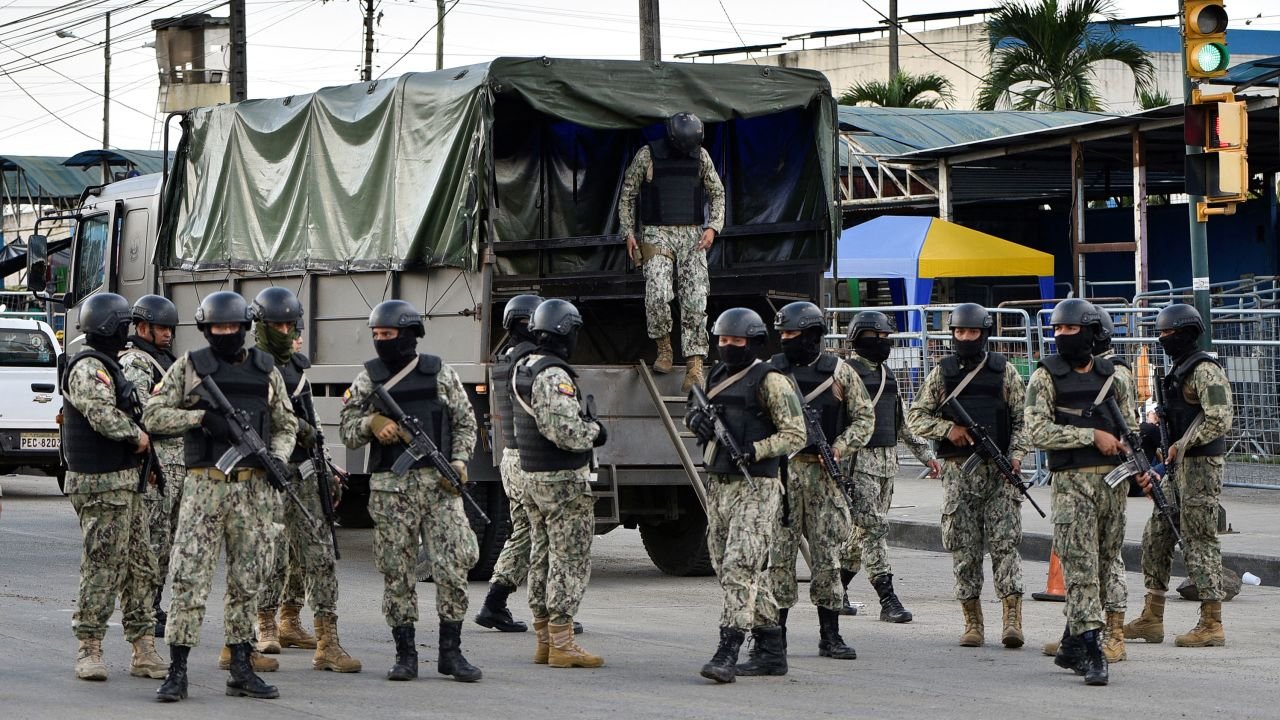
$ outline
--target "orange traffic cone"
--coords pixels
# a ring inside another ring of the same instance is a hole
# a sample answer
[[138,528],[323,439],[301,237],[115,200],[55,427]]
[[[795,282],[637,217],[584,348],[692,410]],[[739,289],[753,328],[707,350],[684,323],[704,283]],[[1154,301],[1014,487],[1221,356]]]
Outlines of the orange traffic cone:
[[1065,583],[1061,563],[1056,553],[1051,550],[1048,578],[1045,591],[1041,593],[1031,593],[1034,600],[1042,601],[1065,602]]

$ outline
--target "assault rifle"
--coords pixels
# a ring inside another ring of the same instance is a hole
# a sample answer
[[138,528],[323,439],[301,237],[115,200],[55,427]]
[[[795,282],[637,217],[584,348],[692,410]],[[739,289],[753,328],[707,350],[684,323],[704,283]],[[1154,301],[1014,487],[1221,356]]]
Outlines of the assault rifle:
[[233,406],[212,378],[205,376],[197,387],[213,405],[213,411],[221,413],[228,421],[228,426],[231,436],[231,447],[215,462],[215,467],[225,475],[229,474],[242,459],[249,457],[257,459],[266,471],[268,481],[275,490],[285,493],[306,520],[313,534],[320,539],[317,522],[297,494],[292,485],[292,472],[284,462],[273,454],[252,424],[246,411]]
[[854,503],[855,489],[848,477],[843,471],[836,459],[832,448],[821,425],[819,413],[805,401],[803,395],[798,395],[803,413],[809,445],[814,447],[828,476],[832,479],[845,495],[851,507]]
[[1110,423],[1119,431],[1121,438],[1130,450],[1122,455],[1124,462],[1106,475],[1107,484],[1113,487],[1135,475],[1149,474],[1152,500],[1159,511],[1169,523],[1178,544],[1183,545],[1177,518],[1177,507],[1169,502],[1159,484],[1159,480],[1152,471],[1152,467],[1141,446],[1141,439],[1136,431],[1131,429],[1125,419],[1114,397],[1109,397],[1101,407]]
[[332,467],[326,452],[324,436],[316,414],[310,389],[297,403],[302,411],[303,419],[313,427],[315,432],[313,444],[308,450],[308,460],[299,467],[301,478],[307,482],[315,477],[324,524],[328,526],[335,559],[341,559],[337,540],[336,529],[334,525],[336,515],[332,492],[334,479]]
[[[155,484],[160,495],[164,495],[166,488],[166,479],[153,443],[149,443],[143,462],[139,470],[139,477],[136,492],[145,493],[151,478],[155,477]],[[124,408],[138,425],[142,427],[143,404],[139,398],[136,389],[131,382],[125,381],[127,387],[122,388],[128,398],[133,398],[128,408]]]
[[418,418],[407,414],[392,397],[383,385],[378,385],[374,391],[381,408],[401,429],[407,435],[405,439],[407,448],[395,462],[390,471],[398,476],[404,476],[416,462],[425,458],[429,460],[433,466],[450,484],[482,522],[486,526],[491,521],[466,490],[461,478],[445,456],[431,439]]
[[695,409],[703,413],[712,420],[714,427],[714,438],[721,450],[729,453],[730,457],[748,483],[753,493],[757,488],[754,477],[751,475],[744,451],[727,427],[722,417],[718,407],[712,404],[702,387],[696,384],[692,388],[691,398]]
[[951,398],[943,405],[956,424],[967,429],[974,442],[974,452],[962,465],[963,472],[971,474],[983,461],[992,462],[1003,477],[1027,499],[1042,518],[1047,516],[1027,490],[1027,486],[1020,474],[1015,471],[1010,460],[998,447],[985,429],[972,418],[956,398]]

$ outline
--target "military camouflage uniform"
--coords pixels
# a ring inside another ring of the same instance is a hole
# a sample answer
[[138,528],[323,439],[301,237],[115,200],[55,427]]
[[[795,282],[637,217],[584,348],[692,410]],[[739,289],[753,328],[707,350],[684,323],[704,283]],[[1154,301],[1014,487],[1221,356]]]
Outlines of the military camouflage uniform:
[[[262,574],[260,551],[263,544],[271,542],[272,510],[278,501],[262,469],[247,471],[251,478],[235,480],[214,479],[211,468],[191,468],[184,484],[172,557],[173,583],[166,638],[170,645],[196,647],[219,552],[225,544],[227,563],[227,596],[224,608],[225,644],[229,646],[252,641],[256,601]],[[195,407],[199,397],[185,386],[190,357],[185,354],[174,363],[153,392],[144,412],[144,424],[155,432],[176,436],[200,426],[204,411]],[[286,459],[294,447],[297,424],[287,400],[287,391],[279,373],[273,370],[269,376],[270,438],[263,438],[274,455]],[[246,472],[238,467],[232,475]]]
[[[706,313],[706,304],[709,286],[706,251],[697,248],[705,227],[713,229],[718,233],[724,228],[725,199],[724,189],[708,152],[701,148],[701,168],[705,201],[710,209],[706,225],[675,225],[645,226],[637,242],[652,245],[656,252],[642,263],[646,283],[645,308],[648,337],[655,339],[669,335],[672,329],[671,302],[674,298],[673,273],[677,275],[681,316],[682,351],[686,357],[707,355],[709,342]],[[626,171],[619,201],[619,232],[624,235],[634,234],[637,218],[635,205],[643,184],[652,180],[651,150],[646,146],[639,150]]]
[[[1107,600],[1105,588],[1111,581],[1114,566],[1123,546],[1127,483],[1121,483],[1114,488],[1108,487],[1104,479],[1113,466],[1102,465],[1095,468],[1076,468],[1052,473],[1052,519],[1054,523],[1053,549],[1061,561],[1067,594],[1065,611],[1069,634],[1076,635],[1105,627],[1104,604]],[[1063,450],[1094,446],[1094,429],[1055,424],[1056,391],[1052,374],[1041,366],[1031,376],[1026,395],[1025,416],[1027,432],[1035,447],[1044,450]],[[1133,402],[1132,376],[1116,374],[1112,391],[1125,419],[1136,417]]]
[[[875,578],[892,572],[887,556],[888,512],[891,504],[895,479],[899,466],[897,447],[865,447],[857,451],[852,460],[850,476],[856,492],[855,507],[851,508],[853,527],[840,559],[840,566],[845,570],[856,573],[861,570],[865,561],[868,578]],[[936,459],[929,442],[912,434],[905,427],[906,410],[899,397],[897,436],[922,464]],[[874,371],[879,365],[855,353],[847,362],[854,362]]]
[[[550,625],[567,625],[577,613],[590,576],[590,550],[594,533],[594,502],[589,483],[589,464],[575,469],[551,471],[519,471],[517,460],[517,470],[525,482],[522,504],[529,518],[531,544],[528,593],[529,606],[535,619],[548,618]],[[551,366],[541,371],[533,381],[530,403],[539,432],[558,448],[571,452],[590,451],[599,432],[597,422],[583,418],[577,385],[562,367]],[[547,356],[535,352],[522,359],[515,367],[532,366]]]
[[505,446],[500,464],[500,473],[503,487],[509,501],[511,524],[511,531],[494,566],[491,583],[512,588],[516,587],[528,577],[532,544],[529,514],[524,504],[525,488],[528,483],[526,475],[520,468],[518,450]]
[[[420,527],[425,552],[436,589],[436,610],[442,622],[463,621],[467,608],[467,573],[479,558],[478,544],[465,513],[461,496],[441,487],[442,475],[431,466],[412,469],[402,477],[390,472],[375,472],[370,479],[369,511],[375,523],[373,546],[375,565],[384,577],[383,612],[389,627],[413,626],[419,617],[415,573]],[[450,367],[442,364],[438,374],[439,399],[447,412],[453,447],[440,449],[454,462],[469,462],[478,431],[474,412],[458,374]],[[366,370],[360,371],[346,394],[340,416],[340,433],[345,446],[355,449],[376,441],[368,422],[372,408],[367,406],[375,387]]]
[[[153,437],[151,441],[166,481],[165,491],[162,495],[157,487],[150,487],[145,495],[150,543],[157,562],[156,575],[156,590],[162,589],[167,579],[174,531],[176,527],[181,494],[186,474],[183,440],[181,436],[169,437]],[[164,371],[143,349],[130,346],[119,355],[123,374],[136,388],[141,402],[145,403],[157,381],[153,379],[157,372],[162,376]]]
[[[1124,613],[1127,609],[1127,587],[1126,570],[1122,554],[1117,554],[1103,582],[1104,611],[1114,613]],[[1130,400],[1136,412],[1138,406],[1137,387],[1130,369],[1126,366],[1118,363],[1119,357],[1114,350],[1108,350],[1098,356],[1113,361],[1118,385],[1129,389],[1131,395]],[[1130,428],[1137,428],[1140,420],[1137,416],[1127,416],[1126,420]]]
[[[67,472],[66,489],[79,518],[83,536],[78,603],[72,618],[74,635],[80,640],[103,639],[118,595],[120,597],[124,634],[130,642],[153,634],[155,621],[152,605],[157,564],[149,542],[145,503],[136,489],[140,472],[137,467],[108,473]],[[89,357],[75,362],[65,382],[65,399],[85,416],[95,432],[111,440],[136,444],[141,436],[141,427],[116,405],[116,390],[104,365],[97,358]]]
[[[754,477],[754,487],[738,474],[709,473],[707,486],[708,524],[708,547],[713,565],[723,592],[723,603],[719,626],[747,630],[756,625],[774,625],[778,623],[778,605],[773,596],[767,570],[781,507],[782,484],[778,477]],[[759,397],[777,430],[775,434],[753,444],[757,460],[787,456],[805,446],[807,441],[803,416],[795,388],[789,380],[779,373],[769,373],[761,385]]]
[[[1202,601],[1219,601],[1224,598],[1221,553],[1217,533],[1218,504],[1223,481],[1224,461],[1222,456],[1180,456],[1176,458],[1171,480],[1166,476],[1162,485],[1167,498],[1178,505],[1185,564]],[[1233,405],[1229,381],[1223,369],[1212,362],[1200,362],[1192,372],[1183,395],[1190,403],[1199,404],[1204,414],[1204,421],[1179,451],[1205,444],[1225,435],[1230,431],[1233,419]],[[1167,592],[1175,541],[1172,531],[1160,512],[1154,508],[1144,530],[1142,560],[1145,587],[1150,591]],[[1169,442],[1180,443],[1181,438],[1173,437]]]
[[[966,458],[948,458],[943,464],[942,479],[944,490],[942,529],[944,547],[952,554],[956,585],[956,599],[963,601],[980,597],[983,584],[983,551],[991,554],[994,585],[999,598],[1023,594],[1022,571],[1018,547],[1021,537],[1021,495],[999,472],[992,463],[982,463],[972,475],[965,476],[960,468]],[[954,422],[940,416],[939,408],[947,395],[942,371],[936,366],[927,377],[907,414],[907,428],[921,438],[939,440],[946,437]],[[1010,459],[1021,459],[1029,449],[1023,422],[1024,383],[1013,364],[1007,363],[1004,370],[1004,396],[1010,412]]]
[[[789,524],[783,525],[780,516],[770,554],[768,579],[774,607],[778,609],[793,607],[797,601],[796,558],[801,535],[808,541],[811,563],[810,598],[815,606],[835,610],[841,610],[843,596],[839,573],[839,556],[851,532],[850,509],[844,494],[813,454],[798,454],[789,461],[785,491],[790,513]],[[866,443],[874,427],[874,412],[864,386],[853,369],[842,362],[836,369],[834,389],[837,397],[843,397],[849,424],[831,446],[843,464]],[[768,610],[758,600],[755,625],[769,624]]]

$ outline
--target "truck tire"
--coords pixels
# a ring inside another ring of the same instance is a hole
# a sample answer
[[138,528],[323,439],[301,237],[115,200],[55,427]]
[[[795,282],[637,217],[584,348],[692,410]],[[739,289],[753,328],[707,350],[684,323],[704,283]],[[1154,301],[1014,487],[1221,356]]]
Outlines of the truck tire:
[[[469,485],[468,492],[489,518],[489,525],[484,525],[468,505],[464,505],[479,547],[478,562],[468,572],[468,580],[487,582],[491,577],[494,566],[511,531],[509,503],[501,484],[497,482],[479,482]],[[431,582],[430,567],[424,546],[419,547],[416,575],[419,582]]]
[[674,521],[640,525],[639,529],[645,550],[657,568],[666,574],[685,577],[708,576],[715,574],[706,541],[707,520],[700,507],[691,508]]

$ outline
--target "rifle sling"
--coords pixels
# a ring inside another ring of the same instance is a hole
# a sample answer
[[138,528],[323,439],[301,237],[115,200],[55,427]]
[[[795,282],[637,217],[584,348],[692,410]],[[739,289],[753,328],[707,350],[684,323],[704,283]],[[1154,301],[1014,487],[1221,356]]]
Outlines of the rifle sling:
[[[1088,413],[1092,413],[1093,409],[1100,406],[1113,385],[1115,378],[1115,374],[1108,376],[1099,392],[1088,409],[1069,408],[1061,406],[1055,406],[1055,411],[1070,415],[1083,417]],[[1123,419],[1122,413],[1120,418]]]
[[966,375],[952,392],[945,397],[940,405],[943,406],[952,399],[956,399],[959,395],[973,380],[986,364],[988,355],[985,352],[982,359],[975,367],[975,368]]
[[728,377],[707,392],[708,399],[713,399],[719,394],[746,376],[751,369],[756,365],[762,362],[759,358],[742,370]]

